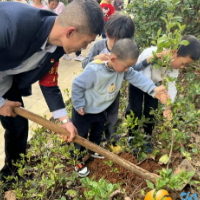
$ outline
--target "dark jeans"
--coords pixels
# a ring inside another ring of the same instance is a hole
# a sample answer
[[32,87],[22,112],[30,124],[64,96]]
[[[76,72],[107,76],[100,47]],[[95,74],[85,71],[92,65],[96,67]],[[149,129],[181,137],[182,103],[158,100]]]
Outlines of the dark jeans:
[[[139,120],[140,119],[141,119],[143,113],[145,117],[146,118],[150,118],[150,121],[152,122],[146,123],[144,125],[144,130],[146,134],[150,134],[151,135],[155,124],[154,121],[154,115],[150,115],[149,113],[153,107],[154,110],[157,109],[158,105],[158,100],[145,93],[139,89],[130,84],[129,85],[129,104],[127,108],[126,115],[129,114],[130,114],[130,110],[132,110],[136,119],[137,116]],[[130,129],[129,132],[129,136],[133,136],[133,133]],[[138,126],[136,126],[135,125],[134,130],[138,130]],[[144,106],[143,104],[144,102]]]
[[[120,92],[119,92],[115,100],[105,111],[106,121],[105,136],[107,141],[110,141],[111,137],[112,139],[112,134],[115,133],[116,133],[117,129],[116,125],[118,120],[118,114],[120,98]],[[119,137],[115,136],[113,138],[113,142],[117,142],[118,138]]]
[[76,57],[77,56],[81,55],[81,51],[76,51],[78,52],[75,52]]
[[[75,127],[77,128],[78,132],[79,135],[84,138],[87,139],[89,131],[90,129],[89,140],[90,141],[98,145],[100,144],[103,131],[104,127],[105,119],[104,113],[92,114],[85,114],[84,116],[80,115],[73,107],[72,112],[72,121]],[[85,150],[86,149],[82,146],[76,143],[75,144],[75,148],[80,150],[81,151]],[[73,152],[72,155],[73,157]]]
[[108,21],[104,21],[104,26],[102,34],[102,38],[105,39],[106,39],[105,27],[107,22]]
[[[28,133],[28,120],[20,116],[12,117],[8,117],[0,116],[1,123],[5,130],[5,136],[4,134],[5,140],[5,152],[6,156],[5,160],[5,164],[1,171],[2,176],[7,176],[17,172],[17,168],[11,164],[13,160],[14,164],[19,158],[20,160],[20,154],[24,154],[26,153],[26,149]],[[24,106],[20,91],[19,91],[16,83],[13,83],[12,87],[10,89],[3,97],[11,101],[16,101],[21,102],[22,106],[24,107]]]

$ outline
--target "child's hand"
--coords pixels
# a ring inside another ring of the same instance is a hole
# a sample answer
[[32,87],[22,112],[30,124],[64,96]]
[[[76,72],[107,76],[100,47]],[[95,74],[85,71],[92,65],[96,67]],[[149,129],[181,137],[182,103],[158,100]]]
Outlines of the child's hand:
[[83,116],[85,113],[84,114],[84,109],[82,108],[80,109],[79,109],[78,113]]
[[159,86],[153,89],[155,90],[152,90],[156,93],[162,92],[167,93],[167,91],[164,85],[160,85],[162,86]]
[[167,108],[163,111],[163,115],[166,119],[167,117],[167,120],[171,120],[171,109]]
[[[156,54],[157,58],[161,58],[159,59],[163,60],[163,55],[166,56],[167,56],[168,52],[166,51],[161,51],[163,52],[159,53]],[[155,56],[151,55],[147,57],[147,63],[150,63],[151,59],[154,59],[154,57]]]
[[160,93],[156,93],[155,96],[162,104],[166,104],[168,99],[170,98],[170,94],[169,96],[167,92],[158,92]]
[[94,57],[94,60],[101,59],[99,60],[105,61],[109,60],[109,54],[107,53],[103,53],[105,54],[101,54]]

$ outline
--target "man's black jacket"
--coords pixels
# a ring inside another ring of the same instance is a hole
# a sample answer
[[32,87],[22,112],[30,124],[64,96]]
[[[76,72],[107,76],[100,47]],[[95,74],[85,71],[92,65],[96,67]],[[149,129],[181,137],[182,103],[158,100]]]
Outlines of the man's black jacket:
[[[31,6],[15,2],[1,2],[0,5],[0,72],[18,67],[22,62],[30,57],[39,50],[47,39],[54,24],[57,15],[52,12],[31,7]],[[42,59],[36,69],[13,76],[16,82],[17,81],[20,89],[26,94],[31,85],[35,82],[39,80],[47,74],[54,65],[64,53],[63,47],[58,47],[54,53],[47,53],[44,59]],[[41,86],[42,91],[49,107],[51,112],[65,107],[62,97],[61,93],[57,85],[55,86]]]

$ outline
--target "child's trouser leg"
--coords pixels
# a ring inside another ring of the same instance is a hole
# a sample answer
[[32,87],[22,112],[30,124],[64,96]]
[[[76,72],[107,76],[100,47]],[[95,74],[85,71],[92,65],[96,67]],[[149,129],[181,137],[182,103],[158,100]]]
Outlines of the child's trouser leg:
[[[86,114],[83,116],[78,113],[73,107],[72,109],[72,122],[77,129],[79,136],[80,136],[86,139],[88,135],[89,130],[91,125],[91,123],[88,119],[88,115]],[[80,151],[80,152],[85,150],[85,148],[79,144],[78,143],[74,143],[75,149],[79,149]],[[73,156],[73,152],[71,152],[72,158]]]
[[[107,120],[106,124],[107,123],[105,131],[105,136],[107,141],[110,141],[112,137],[111,137],[114,132],[115,134],[117,129],[116,126],[118,118],[119,103],[120,99],[120,92],[119,92],[114,102],[107,108],[105,112],[106,116],[106,122]],[[117,137],[115,137],[113,139],[115,143],[118,140]]]
[[81,55],[81,51],[76,51],[75,54],[77,56]]
[[107,22],[108,21],[104,21],[104,26],[102,34],[102,38],[105,39],[106,39],[105,27]]
[[100,144],[104,128],[105,118],[103,111],[102,113],[91,115],[92,119],[93,118],[92,122],[91,129],[89,137],[89,141],[90,141],[98,145]]
[[154,121],[154,115],[151,115],[149,114],[152,109],[156,110],[158,107],[158,100],[145,93],[144,98],[144,112],[145,118],[149,118],[151,123],[145,123],[144,129],[146,134],[151,135],[155,124]]
[[[134,86],[130,84],[129,85],[129,106],[130,110],[132,110],[134,114],[134,115],[133,124],[135,119],[136,118],[141,119],[142,115],[142,108],[144,92]],[[133,136],[133,132],[129,127],[129,136]],[[137,124],[133,129],[133,130],[137,130],[138,128]],[[130,116],[130,111],[128,111],[127,110],[126,115],[129,114]]]

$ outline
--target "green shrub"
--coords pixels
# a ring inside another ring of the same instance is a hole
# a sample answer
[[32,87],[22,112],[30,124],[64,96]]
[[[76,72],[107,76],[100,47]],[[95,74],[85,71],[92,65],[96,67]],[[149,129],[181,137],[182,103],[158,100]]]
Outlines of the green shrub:
[[174,16],[174,21],[178,21],[182,24],[186,24],[186,28],[183,34],[190,34],[195,36],[200,37],[200,25],[199,27],[200,19],[200,0],[181,0],[183,1],[175,0],[134,0],[127,6],[126,12],[130,15],[134,16],[134,20],[136,28],[135,40],[140,48],[144,48],[151,45],[151,41],[155,39],[158,29],[162,28],[161,34],[166,32],[165,25],[163,20],[161,20],[161,17],[166,17],[168,13],[173,13],[175,17]]

